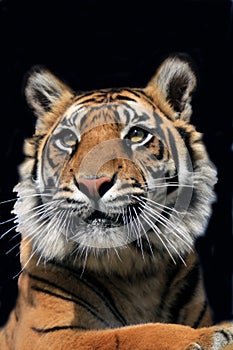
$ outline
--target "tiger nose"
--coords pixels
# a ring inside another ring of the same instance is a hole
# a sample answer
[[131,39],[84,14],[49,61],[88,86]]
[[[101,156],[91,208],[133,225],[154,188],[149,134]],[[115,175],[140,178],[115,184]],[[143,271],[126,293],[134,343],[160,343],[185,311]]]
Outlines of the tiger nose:
[[77,181],[78,186],[79,190],[85,194],[87,196],[92,199],[97,200],[105,194],[113,185],[113,179],[109,177],[105,176],[102,177],[90,179],[86,178],[79,178]]

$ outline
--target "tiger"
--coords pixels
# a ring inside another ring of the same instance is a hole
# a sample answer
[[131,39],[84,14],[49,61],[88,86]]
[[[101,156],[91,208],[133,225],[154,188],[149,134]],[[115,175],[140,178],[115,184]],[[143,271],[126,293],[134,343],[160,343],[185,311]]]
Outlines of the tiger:
[[19,167],[20,180],[14,189],[17,194],[17,200],[13,210],[18,232],[21,236],[20,259],[22,268],[18,282],[18,296],[15,307],[11,312],[7,321],[0,331],[0,350],[56,350],[60,349],[143,350],[149,349],[164,350],[210,350],[233,349],[233,328],[231,322],[215,324],[204,286],[202,269],[195,248],[195,240],[205,232],[216,199],[214,187],[217,181],[217,170],[209,158],[202,135],[191,122],[192,112],[192,98],[197,85],[197,75],[190,60],[182,55],[174,54],[164,58],[147,84],[142,87],[105,88],[97,90],[76,92],[44,66],[34,66],[28,74],[25,84],[25,94],[29,107],[37,117],[34,135],[25,140],[24,149],[25,159]]

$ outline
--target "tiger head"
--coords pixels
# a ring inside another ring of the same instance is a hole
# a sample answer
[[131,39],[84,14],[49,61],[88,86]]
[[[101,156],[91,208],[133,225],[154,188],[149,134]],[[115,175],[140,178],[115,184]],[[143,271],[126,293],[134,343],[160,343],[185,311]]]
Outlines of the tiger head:
[[20,167],[20,182],[16,187],[18,199],[14,209],[18,224],[18,229],[22,234],[22,241],[31,247],[31,256],[36,255],[39,260],[50,260],[71,262],[79,266],[84,265],[91,269],[103,269],[141,265],[137,262],[166,257],[173,260],[180,259],[192,248],[195,237],[203,233],[211,211],[211,205],[214,199],[213,187],[216,181],[216,172],[207,155],[201,136],[190,123],[191,109],[191,97],[196,85],[195,75],[188,61],[179,56],[171,56],[163,62],[145,88],[112,88],[81,93],[75,93],[49,71],[42,67],[37,67],[29,74],[25,88],[26,98],[37,117],[36,129],[33,137],[25,141],[25,161]]

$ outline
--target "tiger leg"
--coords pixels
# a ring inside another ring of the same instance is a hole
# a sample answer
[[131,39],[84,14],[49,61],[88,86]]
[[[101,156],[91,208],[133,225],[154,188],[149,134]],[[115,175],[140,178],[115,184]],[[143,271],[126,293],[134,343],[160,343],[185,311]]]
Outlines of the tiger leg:
[[74,330],[74,326],[64,327],[58,330],[47,331],[37,330],[30,327],[25,328],[25,324],[21,333],[19,329],[18,335],[15,339],[15,345],[7,347],[1,347],[1,350],[28,350],[43,350],[47,349],[52,350],[71,350],[75,349],[82,350],[91,350],[95,349],[104,350],[194,350],[233,350],[233,333],[230,332],[230,329],[218,327],[213,327],[194,329],[186,326],[171,324],[158,324],[146,324],[135,326],[131,326],[114,329],[91,331]]

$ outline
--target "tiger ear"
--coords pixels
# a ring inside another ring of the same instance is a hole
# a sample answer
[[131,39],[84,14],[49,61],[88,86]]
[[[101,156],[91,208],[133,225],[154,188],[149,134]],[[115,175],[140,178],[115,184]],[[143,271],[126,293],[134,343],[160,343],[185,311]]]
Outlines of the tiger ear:
[[163,111],[162,105],[165,104],[165,110],[169,110],[166,107],[167,104],[170,108],[172,113],[172,115],[175,119],[180,118],[184,120],[189,120],[192,111],[191,104],[191,100],[193,92],[196,86],[196,76],[190,62],[186,56],[179,55],[181,56],[175,55],[177,56],[170,56],[161,64],[156,73],[149,83],[146,88],[151,96],[156,98],[156,94],[160,96],[155,103],[159,101],[160,106]]
[[56,77],[47,69],[41,66],[36,66],[31,69],[26,80],[25,89],[25,93],[27,101],[29,105],[33,110],[37,116],[41,116],[50,111],[53,106],[64,95],[68,95],[72,96],[72,90],[65,84]]

